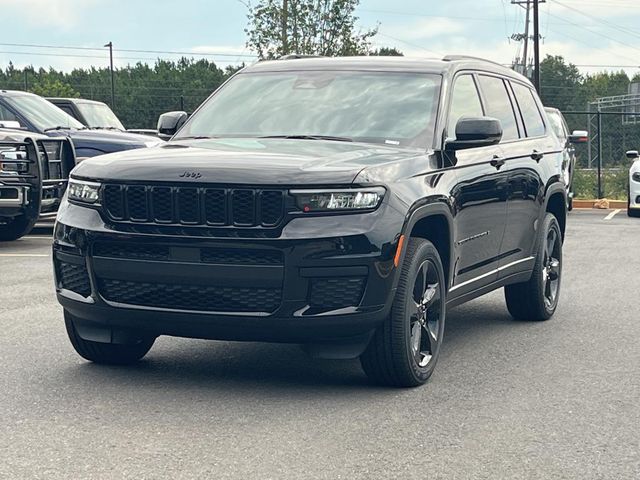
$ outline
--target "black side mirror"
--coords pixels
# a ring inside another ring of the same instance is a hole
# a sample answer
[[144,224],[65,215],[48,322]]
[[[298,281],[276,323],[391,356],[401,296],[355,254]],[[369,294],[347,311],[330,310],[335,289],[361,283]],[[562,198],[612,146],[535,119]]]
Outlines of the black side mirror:
[[161,138],[170,138],[179,130],[186,121],[188,117],[187,113],[183,111],[173,111],[164,113],[159,116],[157,125],[158,135]]
[[639,154],[638,150],[631,150],[626,152],[626,157],[631,160],[635,160],[634,161],[640,158],[640,152]]
[[499,120],[491,117],[461,117],[456,125],[456,136],[455,140],[448,140],[445,145],[445,149],[451,151],[495,145],[499,143],[503,134],[502,126]]

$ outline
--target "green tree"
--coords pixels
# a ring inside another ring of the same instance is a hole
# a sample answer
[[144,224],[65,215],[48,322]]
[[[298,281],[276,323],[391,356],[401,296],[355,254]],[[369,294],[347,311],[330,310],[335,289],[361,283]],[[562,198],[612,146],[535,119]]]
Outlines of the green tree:
[[70,85],[58,79],[45,78],[38,81],[30,88],[31,92],[44,97],[57,97],[68,98],[72,97],[77,98],[81,95]]
[[582,110],[586,108],[586,99],[581,87],[583,78],[578,69],[573,63],[566,63],[562,56],[553,56],[547,55],[540,65],[541,89],[541,98],[544,105],[558,108],[562,111],[573,110]]
[[404,54],[400,51],[394,47],[380,47],[380,48],[373,50],[368,54],[371,56],[404,56]]
[[367,54],[371,47],[371,39],[377,34],[378,28],[362,30],[355,26],[358,19],[354,14],[355,8],[359,5],[359,0],[259,0],[255,6],[249,6],[249,23],[245,31],[248,35],[247,46],[258,53],[259,59],[272,59],[288,54],[335,56],[358,55]]

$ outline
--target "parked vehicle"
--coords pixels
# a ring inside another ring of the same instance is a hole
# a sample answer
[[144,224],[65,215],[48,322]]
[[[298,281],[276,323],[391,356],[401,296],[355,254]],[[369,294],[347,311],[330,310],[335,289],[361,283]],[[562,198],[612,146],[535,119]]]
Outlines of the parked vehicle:
[[0,241],[8,241],[17,239],[29,233],[39,218],[54,217],[66,188],[69,174],[75,165],[75,156],[72,142],[66,137],[51,138],[46,136],[18,130],[0,129]]
[[572,202],[574,197],[573,186],[573,179],[576,166],[576,155],[575,144],[588,143],[588,132],[575,130],[570,135],[566,120],[558,108],[544,107],[550,122],[550,124],[554,132],[564,146],[564,153],[561,159],[561,165],[558,167],[562,173],[567,189],[567,203],[569,212],[573,209]]
[[97,101],[78,98],[55,98],[51,97],[46,99],[79,121],[85,126],[89,128],[125,131],[132,133],[157,136],[157,131],[152,129],[126,129],[120,120],[107,104]]
[[78,160],[103,154],[158,145],[162,141],[147,136],[118,131],[89,129],[80,122],[48,101],[41,97],[30,93],[19,91],[0,90],[0,127],[20,127],[31,132],[43,134],[52,137],[68,136],[72,139]]
[[633,217],[640,217],[640,155],[637,150],[627,151],[626,157],[633,161],[629,171],[629,181],[628,204],[628,216]]
[[54,237],[55,283],[70,341],[81,357],[100,363],[131,363],[146,355],[158,335],[230,340],[302,343],[311,354],[328,358],[359,358],[366,374],[379,383],[410,387],[422,384],[431,376],[441,351],[447,309],[504,286],[508,310],[517,320],[549,320],[558,306],[562,269],[562,249],[566,220],[566,186],[556,168],[562,148],[528,79],[497,64],[469,57],[450,56],[440,60],[416,60],[399,57],[316,58],[260,62],[237,73],[196,110],[170,142],[158,148],[110,155],[85,161],[74,170],[64,206],[58,216]]

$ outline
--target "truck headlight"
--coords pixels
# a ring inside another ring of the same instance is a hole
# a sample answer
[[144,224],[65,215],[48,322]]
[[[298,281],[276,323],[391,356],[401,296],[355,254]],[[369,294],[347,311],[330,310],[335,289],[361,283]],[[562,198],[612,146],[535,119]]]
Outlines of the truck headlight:
[[632,174],[632,180],[636,182],[640,182],[640,172],[636,172]]
[[84,181],[70,178],[68,186],[68,198],[71,200],[82,203],[94,204],[98,201],[101,184],[100,183]]
[[369,210],[377,209],[385,195],[385,189],[381,187],[374,187],[370,188],[335,190],[294,190],[290,192],[296,199],[297,206],[305,213],[340,211]]

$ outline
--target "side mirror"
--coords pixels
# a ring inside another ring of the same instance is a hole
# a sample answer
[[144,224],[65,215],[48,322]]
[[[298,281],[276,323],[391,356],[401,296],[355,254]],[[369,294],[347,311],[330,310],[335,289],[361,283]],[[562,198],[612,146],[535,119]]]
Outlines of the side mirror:
[[640,158],[640,152],[639,154],[638,150],[631,150],[626,152],[626,157],[631,160],[635,160],[634,161]]
[[162,138],[169,138],[173,136],[187,120],[188,114],[183,111],[173,111],[171,112],[167,112],[160,115],[157,124],[158,136]]
[[576,130],[568,137],[568,141],[573,144],[578,144],[587,143],[589,139],[588,131]]
[[503,134],[503,130],[499,120],[491,117],[461,117],[456,125],[456,136],[455,140],[450,140],[446,142],[445,149],[451,151],[495,145],[499,143]]
[[0,128],[18,129],[22,129],[21,125],[18,121],[8,120],[0,120]]

